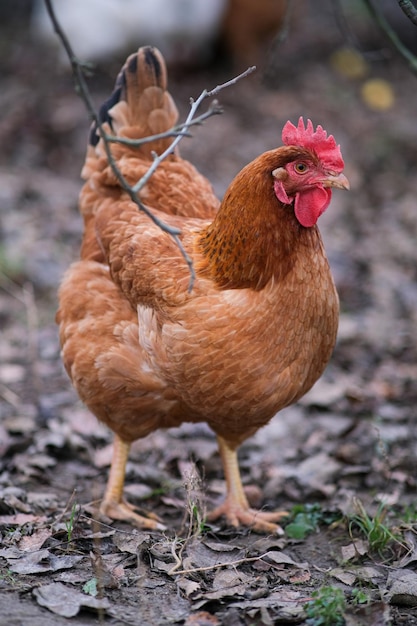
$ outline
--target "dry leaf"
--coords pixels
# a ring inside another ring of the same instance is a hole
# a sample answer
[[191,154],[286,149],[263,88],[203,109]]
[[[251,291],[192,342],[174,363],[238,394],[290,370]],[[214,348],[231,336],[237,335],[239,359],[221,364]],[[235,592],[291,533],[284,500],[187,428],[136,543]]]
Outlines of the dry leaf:
[[358,607],[353,611],[347,611],[345,615],[345,620],[346,626],[391,626],[390,611],[389,606],[383,602],[376,602],[369,605]]
[[417,572],[407,569],[390,571],[387,582],[388,592],[386,596],[390,603],[394,604],[417,607]]
[[132,533],[126,534],[116,532],[113,538],[113,542],[116,547],[122,552],[126,552],[132,554],[138,555],[140,548],[146,548],[150,546],[151,541],[151,537],[149,533],[134,530]]
[[252,580],[252,578],[234,569],[221,569],[216,572],[213,582],[213,590],[203,594],[203,597],[207,600],[219,600],[225,598],[234,598],[237,596],[243,596],[245,595]]
[[33,590],[33,593],[36,598],[39,605],[47,608],[52,612],[61,616],[69,618],[76,616],[82,607],[87,607],[90,609],[104,609],[109,608],[110,604],[107,598],[96,598],[79,592],[61,583],[53,583],[51,584],[42,586]]
[[350,571],[339,568],[334,568],[328,573],[332,576],[341,582],[347,585],[353,586],[356,580],[356,574]]
[[299,584],[308,582],[311,578],[311,574],[309,570],[295,570],[295,572],[290,574],[288,577],[288,581],[294,584]]
[[10,566],[10,571],[21,574],[36,574],[72,568],[84,558],[83,556],[73,555],[56,556],[52,554],[46,549],[42,549],[28,554],[23,552],[24,556],[16,561],[15,558]]
[[192,595],[201,590],[201,586],[198,582],[185,578],[179,578],[176,582],[178,586],[183,592],[188,597],[192,596]]
[[29,523],[45,523],[48,519],[44,516],[40,516],[29,514],[19,513],[15,515],[6,515],[0,516],[0,526],[23,526]]
[[24,535],[18,543],[18,547],[24,552],[32,551],[36,551],[40,550],[45,542],[51,537],[52,533],[50,527],[46,528],[41,528],[36,530],[30,535]]
[[347,561],[355,559],[366,554],[369,550],[369,546],[368,542],[361,540],[355,540],[355,541],[345,546],[342,546],[341,549],[342,557],[343,561]]
[[308,569],[308,563],[298,563],[293,560],[290,556],[283,552],[279,551],[271,550],[261,557],[265,560],[269,560],[277,564],[283,564],[290,565],[296,567],[300,569]]

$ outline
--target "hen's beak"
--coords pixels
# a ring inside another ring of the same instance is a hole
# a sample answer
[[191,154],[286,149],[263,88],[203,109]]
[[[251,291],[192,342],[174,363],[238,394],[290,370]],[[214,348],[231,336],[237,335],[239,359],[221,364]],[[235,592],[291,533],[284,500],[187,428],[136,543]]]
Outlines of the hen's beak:
[[332,174],[327,176],[323,181],[323,187],[330,187],[348,190],[350,189],[350,185],[348,180],[346,176],[342,173],[338,174]]

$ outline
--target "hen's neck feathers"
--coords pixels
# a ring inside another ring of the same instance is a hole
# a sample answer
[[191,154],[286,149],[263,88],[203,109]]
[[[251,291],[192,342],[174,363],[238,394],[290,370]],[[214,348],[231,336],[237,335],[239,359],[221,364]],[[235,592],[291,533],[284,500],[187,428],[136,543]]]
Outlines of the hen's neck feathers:
[[227,190],[218,212],[212,223],[201,232],[198,241],[198,247],[203,259],[196,269],[203,276],[209,276],[221,288],[249,288],[260,290],[273,278],[277,281],[282,280],[292,268],[297,256],[302,248],[311,247],[321,250],[321,239],[317,227],[307,228],[302,227],[297,220],[292,206],[281,203],[274,194],[272,171],[303,155],[305,151],[293,146],[277,148],[263,154],[245,167],[235,178]]

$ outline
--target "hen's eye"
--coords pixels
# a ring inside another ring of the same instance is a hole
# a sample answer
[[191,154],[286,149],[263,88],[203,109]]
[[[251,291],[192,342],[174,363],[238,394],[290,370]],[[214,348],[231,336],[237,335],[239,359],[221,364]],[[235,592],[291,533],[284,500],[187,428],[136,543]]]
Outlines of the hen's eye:
[[303,174],[307,172],[308,168],[308,167],[304,162],[300,162],[295,164],[295,171],[300,174]]

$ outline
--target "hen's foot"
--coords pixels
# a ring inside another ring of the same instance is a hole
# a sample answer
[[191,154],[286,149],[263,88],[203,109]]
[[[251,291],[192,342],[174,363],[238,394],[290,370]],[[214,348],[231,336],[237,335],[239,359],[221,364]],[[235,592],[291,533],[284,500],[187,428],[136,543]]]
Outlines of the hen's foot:
[[112,519],[124,521],[128,522],[142,529],[156,530],[163,531],[167,528],[161,523],[156,515],[149,513],[149,517],[145,517],[135,512],[134,506],[124,500],[120,501],[111,500],[103,500],[100,507],[100,513]]
[[286,511],[274,512],[270,512],[260,511],[250,508],[241,480],[237,456],[236,447],[232,445],[222,437],[218,436],[219,450],[221,457],[225,474],[227,490],[227,495],[225,500],[222,504],[209,514],[208,520],[217,520],[220,516],[225,516],[229,524],[235,527],[242,526],[251,527],[254,531],[262,533],[270,533],[282,535],[283,531],[281,527],[275,523],[288,515]]
[[284,530],[276,523],[289,514],[286,511],[272,512],[261,511],[247,507],[236,502],[231,502],[226,499],[224,503],[214,509],[208,516],[208,521],[214,521],[218,519],[222,516],[226,518],[228,523],[234,527],[245,526],[249,527],[256,532],[265,533],[270,533],[282,535]]

